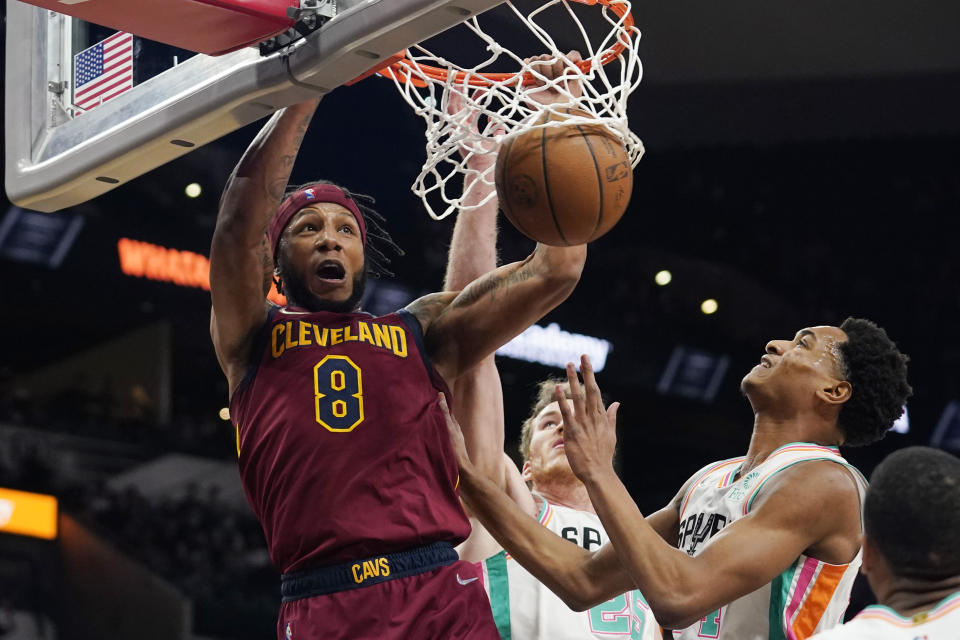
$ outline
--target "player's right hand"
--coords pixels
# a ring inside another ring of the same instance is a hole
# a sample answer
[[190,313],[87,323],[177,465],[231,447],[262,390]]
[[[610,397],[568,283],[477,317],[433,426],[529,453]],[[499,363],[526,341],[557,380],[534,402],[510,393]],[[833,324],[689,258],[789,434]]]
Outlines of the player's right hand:
[[560,387],[555,388],[564,427],[564,444],[568,460],[575,475],[586,483],[599,474],[614,473],[613,462],[616,445],[616,418],[620,403],[615,401],[608,407],[604,407],[601,392],[597,384],[589,357],[582,354],[580,368],[583,378],[583,386],[579,382],[574,364],[569,362],[566,369],[571,398],[567,402]]
[[526,89],[523,96],[536,103],[543,105],[572,102],[582,96],[582,87],[579,78],[582,74],[574,65],[582,61],[582,56],[578,51],[572,50],[565,56],[560,58],[547,54],[525,59],[525,63],[530,65],[530,70],[537,83]]

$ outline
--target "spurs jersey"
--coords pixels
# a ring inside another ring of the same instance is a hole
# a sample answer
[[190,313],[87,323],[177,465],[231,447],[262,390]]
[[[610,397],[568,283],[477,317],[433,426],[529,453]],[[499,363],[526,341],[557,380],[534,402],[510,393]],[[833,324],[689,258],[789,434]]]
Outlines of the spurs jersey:
[[[628,592],[584,612],[573,611],[547,587],[541,583],[509,555],[502,551],[483,562],[483,579],[502,640],[576,640],[619,637],[635,640],[661,640],[660,630],[648,606],[639,591]],[[598,517],[594,514],[549,503],[541,499],[542,508],[538,518],[541,524],[558,535],[588,550],[594,550],[607,543],[608,539]]]
[[[673,631],[675,640],[699,640],[706,637],[726,640],[803,640],[817,632],[832,628],[841,622],[861,560],[859,551],[850,564],[832,565],[802,554],[769,584],[730,603],[685,629]],[[708,465],[693,477],[681,504],[678,547],[692,556],[698,555],[709,545],[717,533],[732,522],[747,515],[766,482],[779,472],[799,463],[823,460],[833,461],[849,469],[856,481],[862,505],[867,483],[861,474],[840,456],[838,449],[807,443],[792,443],[776,450],[763,462],[744,476],[738,477],[743,458],[727,460]]]
[[448,389],[425,356],[420,323],[406,311],[376,317],[362,313],[303,312],[273,308],[251,358],[254,363],[231,398],[230,415],[236,426],[241,481],[247,497],[264,530],[271,558],[276,567],[286,573],[391,553],[442,541],[458,544],[471,529],[456,493],[458,472],[444,417],[437,401],[438,393]]
[[832,630],[816,636],[816,640],[957,640],[960,636],[960,591],[941,601],[938,605],[929,611],[918,614],[908,618],[900,615],[886,606],[876,605],[867,607],[849,622]]

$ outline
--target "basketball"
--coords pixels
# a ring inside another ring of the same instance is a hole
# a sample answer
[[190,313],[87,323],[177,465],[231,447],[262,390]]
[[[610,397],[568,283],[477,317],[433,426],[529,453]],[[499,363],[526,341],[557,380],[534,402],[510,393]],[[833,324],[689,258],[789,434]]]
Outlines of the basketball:
[[[580,244],[597,239],[611,229],[625,212],[632,193],[632,167],[626,150],[619,138],[601,125],[574,124],[530,130],[507,140],[498,153],[495,179],[501,210],[519,231],[536,241],[553,246],[566,246]],[[568,116],[590,116],[584,111],[565,109],[559,114],[546,112],[537,120],[537,124],[564,119]]]

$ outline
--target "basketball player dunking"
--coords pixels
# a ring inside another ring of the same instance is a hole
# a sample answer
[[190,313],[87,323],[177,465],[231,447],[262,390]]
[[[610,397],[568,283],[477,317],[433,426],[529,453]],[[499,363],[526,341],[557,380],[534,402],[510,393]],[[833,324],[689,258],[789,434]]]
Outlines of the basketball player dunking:
[[[475,564],[459,561],[453,547],[467,537],[470,526],[457,497],[457,469],[437,395],[459,376],[565,299],[576,285],[585,260],[586,246],[558,248],[539,245],[526,260],[498,268],[460,291],[427,295],[398,312],[377,318],[359,311],[366,273],[383,267],[386,236],[367,200],[330,184],[316,183],[283,197],[291,168],[318,102],[291,107],[273,116],[252,143],[227,182],[211,247],[212,336],[217,356],[230,385],[230,416],[236,427],[240,475],[246,495],[264,530],[272,561],[283,574],[278,636],[289,640],[497,638],[497,634]],[[275,276],[289,304],[281,308],[264,301],[264,233],[268,236]]]
[[[573,473],[563,449],[563,422],[553,395],[557,380],[545,381],[522,432],[521,453],[524,460],[522,473],[504,452],[504,422],[502,388],[494,358],[491,354],[481,364],[458,378],[453,388],[453,410],[461,423],[470,456],[477,468],[511,496],[522,510],[554,532],[590,551],[607,542],[605,531],[590,502],[586,489]],[[582,640],[586,638],[607,638],[618,634],[642,640],[659,640],[659,628],[638,591],[621,594],[587,612],[575,612],[508,555],[476,519],[472,519],[473,528],[467,541],[459,548],[461,559],[483,563],[483,580],[502,639],[533,640]],[[496,267],[497,203],[495,199],[479,208],[459,215],[455,225],[449,253],[444,289],[458,291],[476,278]],[[467,156],[470,168],[480,173],[495,162],[495,154]],[[455,95],[450,97],[450,110],[457,113],[463,106]],[[478,202],[487,194],[480,187],[467,191]],[[536,99],[544,103],[552,97],[542,92]]]
[[612,543],[594,552],[571,545],[537,525],[469,462],[456,421],[447,419],[461,466],[461,494],[474,513],[513,556],[573,607],[583,609],[631,588],[640,588],[660,623],[679,639],[718,638],[729,640],[801,639],[840,623],[860,561],[861,503],[866,481],[839,455],[838,444],[862,445],[880,439],[900,414],[910,389],[906,381],[906,359],[881,329],[869,321],[849,319],[840,327],[823,326],[800,330],[792,340],[769,341],[760,363],[745,376],[741,386],[755,413],[754,429],[746,457],[709,464],[694,475],[666,507],[644,519],[612,467],[617,404],[605,410],[587,357],[580,360],[586,392],[582,391],[572,364],[567,366],[573,407],[561,402],[565,449],[574,472],[583,482]]

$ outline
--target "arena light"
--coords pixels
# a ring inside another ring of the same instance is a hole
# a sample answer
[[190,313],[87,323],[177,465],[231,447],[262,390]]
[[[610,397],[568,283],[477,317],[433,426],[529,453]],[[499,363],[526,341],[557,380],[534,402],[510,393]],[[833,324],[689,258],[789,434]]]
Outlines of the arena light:
[[903,412],[899,418],[894,422],[891,428],[891,431],[902,434],[909,434],[910,424],[907,406],[903,406]]
[[665,286],[669,284],[672,280],[672,273],[668,270],[659,270],[655,275],[654,279],[656,283],[661,286]]
[[0,488],[0,532],[52,540],[57,537],[57,514],[58,510],[57,499],[52,496]]
[[595,371],[601,371],[605,366],[606,360],[613,347],[612,343],[605,339],[563,331],[557,323],[552,323],[545,327],[533,325],[498,350],[497,354],[521,360],[557,367],[564,367],[569,362],[579,363],[581,353],[589,356]]
[[230,421],[230,415],[228,407],[224,407],[219,410],[218,415],[221,420],[226,421]]
[[714,313],[718,310],[718,302],[714,299],[710,298],[703,301],[700,307],[703,314],[710,315]]
[[199,197],[202,193],[202,188],[199,184],[194,182],[189,184],[185,187],[185,193],[187,197],[191,198],[195,198]]

